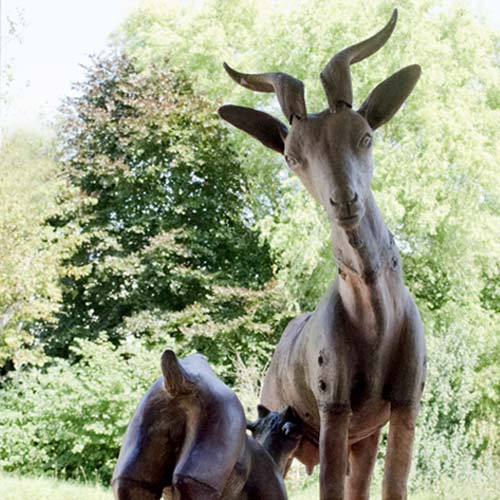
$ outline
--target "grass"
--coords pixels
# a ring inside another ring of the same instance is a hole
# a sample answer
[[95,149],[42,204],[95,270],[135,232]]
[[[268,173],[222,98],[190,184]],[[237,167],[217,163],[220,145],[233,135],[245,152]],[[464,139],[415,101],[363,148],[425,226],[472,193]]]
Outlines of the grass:
[[52,478],[46,478],[22,477],[0,473],[0,500],[109,500],[113,498],[110,490],[96,485],[79,483],[59,480]]
[[[412,493],[409,494],[409,500],[500,500],[499,486],[494,484],[487,485],[483,484],[456,483],[451,481],[444,481],[431,490]],[[313,500],[319,498],[319,491],[316,485],[303,490],[294,492],[290,495],[290,500]],[[372,494],[371,498],[376,499],[382,498],[377,488]]]
[[[19,477],[14,475],[0,473],[0,499],[6,500],[112,500],[111,490],[96,485],[71,482],[48,478]],[[466,480],[460,481],[446,479],[435,485],[432,490],[415,492],[409,495],[409,500],[500,500],[500,490],[499,486],[500,473],[496,473],[491,477],[487,476],[473,475]],[[289,500],[314,500],[319,498],[317,481],[300,490],[297,486],[289,491]],[[380,498],[380,487],[373,487],[372,498],[376,499]]]
[[[422,490],[414,492],[410,492],[408,496],[409,500],[500,500],[500,471],[489,476],[482,476],[478,474],[473,474],[465,480],[444,479],[436,484],[430,489]],[[289,492],[290,496],[290,500],[314,500],[319,498],[319,490],[318,483],[316,482],[303,489],[293,489]],[[381,499],[381,489],[380,484],[373,484],[370,498],[377,499]]]

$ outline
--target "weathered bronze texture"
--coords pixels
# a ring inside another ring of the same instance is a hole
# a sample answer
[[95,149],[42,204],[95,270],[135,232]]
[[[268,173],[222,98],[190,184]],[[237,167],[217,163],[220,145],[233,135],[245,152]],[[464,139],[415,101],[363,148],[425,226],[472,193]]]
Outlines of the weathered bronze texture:
[[[390,422],[384,472],[383,500],[407,499],[407,485],[415,427],[426,371],[426,354],[423,325],[415,303],[403,282],[400,256],[392,234],[387,228],[370,189],[373,172],[372,148],[373,132],[393,116],[411,93],[420,75],[420,67],[416,65],[405,67],[378,85],[357,111],[353,110],[350,65],[375,53],[389,38],[396,24],[397,10],[389,22],[377,35],[335,54],[322,72],[321,77],[329,108],[317,114],[306,114],[300,87],[292,77],[283,78],[280,85],[268,85],[259,74],[255,79],[225,67],[234,80],[253,90],[266,91],[274,90],[291,127],[263,112],[233,105],[223,106],[219,111],[221,117],[256,138],[269,148],[283,154],[287,163],[309,192],[325,209],[330,219],[333,253],[339,275],[313,312],[298,317],[287,326],[277,347],[265,378],[261,402],[274,411],[290,404],[304,422],[305,436],[294,455],[310,470],[320,462],[320,495],[322,500],[363,500],[369,498],[369,489],[381,428]],[[295,105],[291,96],[298,96]]]
[[204,357],[196,354],[179,361],[172,351],[167,350],[163,353],[161,366],[164,375],[154,383],[139,404],[126,432],[112,481],[114,495],[116,500],[158,500],[163,496],[178,500],[286,500],[287,496],[282,476],[302,438],[301,419],[290,408],[278,414],[259,406],[259,419],[248,427],[256,434],[256,439],[249,437],[245,430],[247,425],[241,405],[235,394],[216,377]]

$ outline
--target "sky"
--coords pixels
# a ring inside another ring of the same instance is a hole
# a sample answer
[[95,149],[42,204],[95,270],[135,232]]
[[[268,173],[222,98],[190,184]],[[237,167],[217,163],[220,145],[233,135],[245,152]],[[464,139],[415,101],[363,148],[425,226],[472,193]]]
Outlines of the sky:
[[[1,84],[0,93],[4,95],[8,92],[9,98],[8,106],[0,104],[0,128],[6,133],[17,128],[41,128],[54,116],[61,99],[71,93],[71,83],[82,79],[84,72],[82,66],[89,62],[88,55],[105,50],[108,37],[115,30],[131,11],[140,4],[142,0],[0,0],[2,26],[1,47],[1,64],[4,69],[11,63],[14,80],[8,84],[4,74]],[[475,12],[481,11],[489,23],[500,31],[500,0],[465,0]],[[22,20],[19,42],[8,35],[8,18]]]
[[[38,127],[44,122],[43,117],[52,117],[61,99],[71,92],[71,83],[82,79],[84,72],[82,66],[89,61],[89,54],[97,53],[105,49],[108,37],[140,2],[139,0],[0,0],[2,11],[2,65],[4,69],[12,61],[14,80],[9,85],[4,75],[2,86],[4,92],[9,92],[9,105],[4,107],[2,115],[3,128],[7,130],[18,127]],[[13,39],[8,33],[8,17],[20,23],[20,41]]]

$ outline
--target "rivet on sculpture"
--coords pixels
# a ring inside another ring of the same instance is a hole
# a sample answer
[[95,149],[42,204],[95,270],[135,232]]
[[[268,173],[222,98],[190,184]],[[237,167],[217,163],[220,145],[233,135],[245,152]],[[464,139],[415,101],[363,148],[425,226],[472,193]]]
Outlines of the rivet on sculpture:
[[333,254],[338,270],[338,276],[313,313],[306,313],[290,322],[282,335],[265,378],[261,402],[272,410],[291,405],[306,423],[306,434],[294,455],[310,469],[320,463],[320,496],[322,500],[361,500],[369,498],[370,481],[376,457],[381,428],[389,421],[389,432],[385,460],[382,498],[386,500],[406,499],[416,420],[425,379],[426,357],[423,325],[415,303],[403,282],[400,256],[392,235],[387,228],[370,189],[373,172],[372,148],[373,132],[395,115],[412,91],[421,73],[419,65],[406,66],[376,86],[357,111],[353,109],[350,66],[372,55],[384,45],[394,30],[398,14],[395,10],[388,24],[372,37],[337,53],[328,63],[320,75],[328,103],[328,109],[316,114],[307,114],[302,82],[284,73],[242,74],[224,65],[231,78],[239,84],[254,91],[275,93],[291,128],[267,113],[243,107],[229,105],[219,108],[221,117],[283,155],[290,169],[297,175],[311,195],[324,207],[330,219]]

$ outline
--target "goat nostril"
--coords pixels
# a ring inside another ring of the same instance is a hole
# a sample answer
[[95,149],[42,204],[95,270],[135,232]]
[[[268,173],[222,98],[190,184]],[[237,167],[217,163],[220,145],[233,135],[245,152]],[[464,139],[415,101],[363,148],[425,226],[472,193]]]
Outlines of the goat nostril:
[[359,198],[357,193],[349,189],[348,191],[342,194],[342,196],[337,197],[332,194],[329,198],[330,205],[334,207],[338,207],[341,205],[347,207],[356,203]]
[[348,203],[351,204],[353,204],[357,202],[358,200],[358,195],[355,191],[351,199]]

